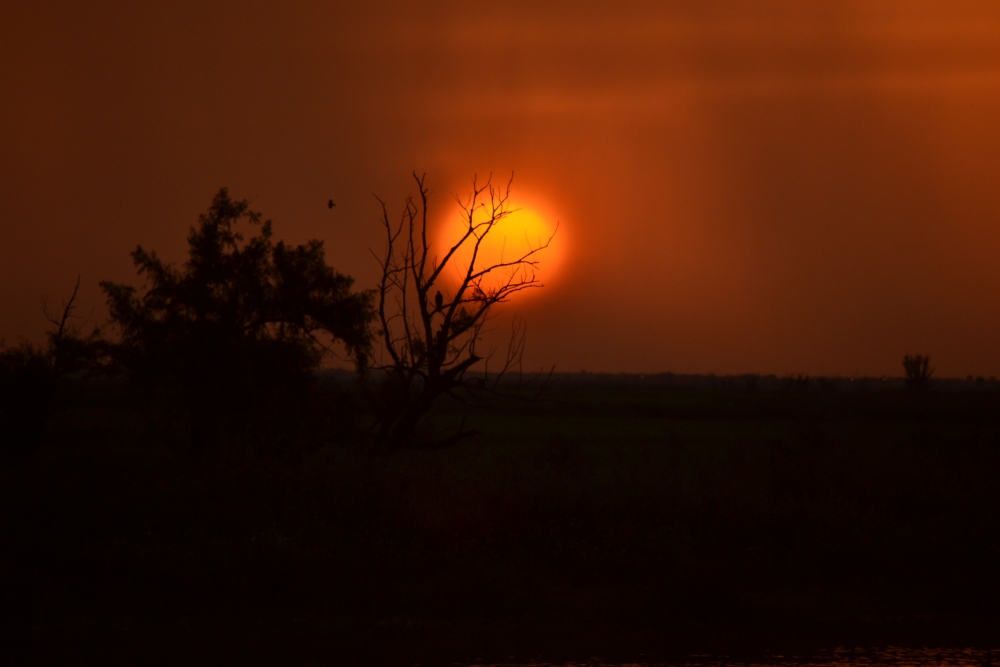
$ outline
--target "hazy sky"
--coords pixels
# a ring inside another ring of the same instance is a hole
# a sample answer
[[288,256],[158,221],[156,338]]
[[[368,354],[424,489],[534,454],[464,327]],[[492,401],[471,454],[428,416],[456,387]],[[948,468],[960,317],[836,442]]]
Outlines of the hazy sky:
[[83,308],[98,324],[105,316],[98,280],[136,281],[128,253],[139,243],[176,262],[184,259],[186,232],[222,185],[274,220],[278,238],[325,238],[331,262],[366,287],[374,286],[378,269],[368,249],[381,247],[376,193],[399,211],[414,169],[428,174],[435,220],[450,216],[474,173],[514,174],[514,190],[559,218],[562,259],[540,292],[510,308],[528,323],[528,366],[590,371],[841,374],[900,374],[903,353],[929,353],[940,375],[1000,374],[1000,2],[977,2],[580,2],[405,3],[171,2],[7,2],[0,11],[0,338],[39,338],[43,331],[42,300],[58,305],[81,274]]

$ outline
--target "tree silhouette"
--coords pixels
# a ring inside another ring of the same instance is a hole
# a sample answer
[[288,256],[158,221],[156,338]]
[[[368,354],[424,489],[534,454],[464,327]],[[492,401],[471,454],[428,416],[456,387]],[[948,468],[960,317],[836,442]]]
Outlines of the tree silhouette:
[[47,306],[43,306],[43,312],[54,328],[47,332],[47,345],[37,346],[26,342],[12,348],[6,348],[0,343],[0,451],[7,455],[22,456],[33,451],[38,442],[49,414],[51,400],[61,378],[68,374],[80,371],[90,371],[99,366],[107,348],[97,328],[84,337],[80,326],[73,322],[80,282],[78,278],[70,298],[63,303],[61,312],[57,315],[50,314]]
[[94,327],[89,335],[83,335],[81,326],[73,321],[80,319],[75,313],[81,280],[79,276],[70,298],[62,304],[62,311],[57,315],[50,314],[47,305],[42,306],[45,317],[53,327],[47,334],[48,353],[50,362],[57,374],[62,375],[79,371],[91,372],[98,369],[105,363],[108,349],[106,341],[102,338],[100,328]]
[[[382,367],[388,371],[385,410],[378,435],[379,445],[391,451],[416,444],[413,438],[418,422],[428,412],[437,398],[460,388],[482,389],[488,381],[492,351],[481,351],[483,330],[494,308],[521,291],[542,286],[535,274],[538,252],[550,244],[552,236],[520,255],[492,263],[480,262],[480,246],[514,210],[509,204],[510,182],[504,188],[494,187],[489,179],[482,186],[473,178],[472,191],[467,200],[459,200],[465,231],[453,245],[442,248],[443,255],[434,254],[428,235],[428,190],[424,176],[414,175],[419,198],[407,198],[399,224],[392,224],[382,199],[382,222],[386,235],[386,247],[380,259],[382,274],[379,286],[377,311],[387,363]],[[515,328],[511,334],[506,356],[492,376],[493,382],[519,363],[523,349],[524,333]],[[457,286],[449,290],[443,278],[445,270],[457,269],[460,276]],[[468,377],[468,370],[482,361],[484,373],[482,377]],[[459,266],[456,258],[463,247],[470,251],[469,260]],[[437,445],[445,445],[463,436],[461,432]]]
[[37,444],[48,413],[49,404],[58,376],[52,363],[52,358],[48,351],[26,342],[15,347],[0,349],[0,453],[5,457],[20,457],[30,454]]
[[906,377],[905,381],[907,386],[912,389],[919,390],[926,389],[929,385],[933,369],[929,367],[929,355],[908,355],[904,355],[903,364]]
[[[282,407],[293,408],[302,402],[331,339],[342,342],[350,358],[361,368],[368,363],[371,342],[368,325],[373,316],[371,292],[352,292],[353,278],[338,273],[326,264],[323,245],[318,239],[295,247],[272,241],[272,223],[249,209],[248,202],[231,200],[226,189],[221,189],[188,237],[189,259],[180,269],[165,263],[154,253],[139,247],[131,254],[138,273],[147,279],[142,292],[130,285],[101,282],[109,305],[110,319],[120,336],[112,351],[117,364],[144,387],[171,398],[189,418],[192,445],[200,452],[219,440],[253,433],[259,449],[275,446],[259,442],[262,423]],[[259,228],[259,233],[247,238],[236,228],[241,222]],[[285,424],[282,439],[291,438],[292,424]]]

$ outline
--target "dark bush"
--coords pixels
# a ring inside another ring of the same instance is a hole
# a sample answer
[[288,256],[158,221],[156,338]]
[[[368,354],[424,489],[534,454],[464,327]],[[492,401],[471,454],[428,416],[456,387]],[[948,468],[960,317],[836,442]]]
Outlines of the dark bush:
[[45,424],[52,398],[61,377],[72,373],[89,372],[100,366],[106,348],[96,328],[87,336],[82,335],[80,327],[73,323],[75,305],[80,283],[78,279],[70,299],[65,303],[58,319],[45,313],[53,327],[47,334],[47,344],[43,348],[25,342],[14,348],[0,348],[0,451],[6,457],[20,458],[34,451],[38,443]]
[[[107,296],[111,322],[121,336],[112,349],[113,362],[151,399],[185,424],[192,449],[199,454],[231,445],[269,457],[293,456],[310,440],[317,440],[316,427],[303,430],[304,418],[317,416],[316,376],[328,344],[339,341],[360,369],[367,364],[370,346],[368,325],[372,315],[371,294],[352,291],[353,279],[327,266],[322,241],[314,240],[296,247],[272,241],[272,223],[249,209],[247,201],[233,201],[222,188],[188,237],[189,259],[178,269],[140,246],[131,254],[139,274],[146,276],[147,284],[141,292],[132,286],[105,281],[101,284]],[[236,228],[240,223],[259,227],[259,233],[247,238]]]
[[31,452],[37,445],[54,388],[58,377],[50,355],[46,350],[26,343],[13,348],[0,351],[0,449],[5,457],[19,458]]

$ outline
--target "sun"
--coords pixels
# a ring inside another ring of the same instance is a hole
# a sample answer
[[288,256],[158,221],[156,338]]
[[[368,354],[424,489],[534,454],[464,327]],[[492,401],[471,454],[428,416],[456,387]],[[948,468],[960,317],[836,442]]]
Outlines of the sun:
[[[484,235],[476,253],[474,270],[479,271],[492,266],[500,267],[483,277],[483,288],[488,289],[512,278],[517,280],[534,278],[540,285],[549,284],[556,274],[562,259],[562,230],[557,219],[547,208],[525,198],[511,201],[506,214]],[[443,260],[447,252],[459,242],[468,230],[468,217],[460,210],[439,226],[433,250],[438,261]],[[452,288],[457,287],[463,279],[472,259],[476,238],[469,236],[450,258],[442,275],[447,285]],[[473,219],[474,224],[481,225],[490,219],[490,207],[488,197],[486,205],[476,209]],[[533,265],[524,264],[505,267],[500,265],[516,262],[521,259],[533,261]],[[535,291],[526,289],[525,294]]]

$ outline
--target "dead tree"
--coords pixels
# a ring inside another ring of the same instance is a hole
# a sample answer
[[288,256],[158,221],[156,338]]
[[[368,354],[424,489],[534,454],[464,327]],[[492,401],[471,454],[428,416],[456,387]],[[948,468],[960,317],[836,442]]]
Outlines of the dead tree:
[[106,360],[107,345],[101,336],[101,330],[95,326],[88,336],[83,335],[81,326],[72,321],[80,319],[75,313],[77,306],[77,299],[81,280],[79,276],[70,298],[62,304],[62,311],[56,316],[49,312],[47,304],[43,304],[43,312],[46,318],[54,328],[47,333],[48,349],[51,365],[58,375],[84,370],[93,371],[100,367]]
[[[548,246],[553,237],[538,242],[519,255],[484,263],[480,258],[481,245],[490,234],[501,233],[504,220],[516,210],[509,206],[510,180],[504,188],[494,186],[489,179],[481,186],[474,177],[470,197],[459,201],[464,231],[452,245],[436,249],[428,237],[428,190],[424,176],[414,175],[419,197],[408,197],[399,223],[393,224],[382,199],[382,222],[386,235],[386,248],[379,260],[383,271],[378,291],[378,315],[386,358],[382,368],[386,373],[385,405],[377,436],[379,446],[390,451],[413,445],[416,426],[438,398],[464,388],[475,391],[492,386],[507,372],[519,367],[524,345],[524,330],[513,326],[506,353],[491,375],[489,364],[495,351],[482,349],[485,328],[495,307],[521,291],[542,286],[536,274],[539,252]],[[446,285],[446,273],[458,270],[457,284]],[[437,445],[453,442],[464,435],[461,431]],[[482,375],[469,372],[482,361]],[[468,261],[456,259],[465,251],[470,253]]]

